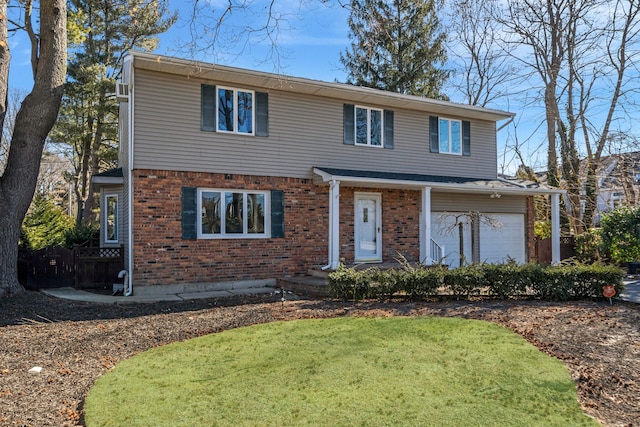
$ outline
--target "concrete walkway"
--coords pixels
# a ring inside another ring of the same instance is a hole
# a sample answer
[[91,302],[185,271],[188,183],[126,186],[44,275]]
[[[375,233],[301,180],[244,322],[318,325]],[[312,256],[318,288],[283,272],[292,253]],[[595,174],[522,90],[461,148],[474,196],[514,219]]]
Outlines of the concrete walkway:
[[625,284],[625,289],[619,296],[620,299],[631,302],[640,303],[640,279],[636,278],[632,279],[631,278],[623,280],[624,286]]
[[40,292],[53,297],[70,300],[109,304],[144,303],[151,303],[165,301],[183,301],[196,299],[217,298],[241,295],[251,295],[260,294],[279,293],[281,290],[271,287],[253,287],[228,290],[206,291],[189,293],[146,295],[140,295],[124,296],[114,296],[78,290],[70,287],[41,289]]

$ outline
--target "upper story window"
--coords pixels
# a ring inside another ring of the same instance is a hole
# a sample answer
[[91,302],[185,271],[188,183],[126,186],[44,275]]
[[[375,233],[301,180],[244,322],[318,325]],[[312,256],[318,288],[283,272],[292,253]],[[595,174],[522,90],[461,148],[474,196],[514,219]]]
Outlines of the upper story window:
[[430,151],[434,153],[444,153],[468,156],[471,154],[471,146],[470,125],[469,121],[453,119],[448,118],[431,116],[429,120]]
[[218,114],[217,131],[247,134],[253,134],[254,112],[253,101],[255,92],[223,87],[217,87],[217,109]]
[[267,137],[269,132],[268,93],[229,87],[202,84],[201,89],[201,130],[206,131]]
[[344,104],[343,109],[343,118],[344,144],[349,145],[358,145],[394,149],[394,112],[390,110],[385,110],[350,104]]
[[439,118],[439,153],[461,154],[461,121],[441,118]]
[[270,214],[270,193],[261,191],[198,189],[198,215],[200,219],[198,223],[198,237],[205,238],[268,237]]
[[383,110],[357,106],[355,108],[355,145],[368,145],[378,147],[383,147]]

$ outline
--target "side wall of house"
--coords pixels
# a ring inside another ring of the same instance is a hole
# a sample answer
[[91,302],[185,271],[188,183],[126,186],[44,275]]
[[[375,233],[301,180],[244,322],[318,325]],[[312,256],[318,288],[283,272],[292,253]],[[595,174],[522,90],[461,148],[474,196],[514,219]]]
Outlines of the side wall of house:
[[[394,108],[394,149],[343,144],[343,106],[348,100],[298,94],[274,89],[268,90],[268,137],[262,137],[201,131],[201,83],[224,86],[225,82],[200,80],[137,69],[135,76],[135,124],[134,169],[153,169],[284,177],[312,178],[312,167],[325,167],[491,179],[496,179],[497,163],[495,123],[490,121],[471,121],[471,156],[429,152],[429,113]],[[266,91],[259,87],[241,87],[248,90]],[[364,105],[368,107],[384,109],[385,105]],[[463,117],[449,117],[453,119],[466,119]]]

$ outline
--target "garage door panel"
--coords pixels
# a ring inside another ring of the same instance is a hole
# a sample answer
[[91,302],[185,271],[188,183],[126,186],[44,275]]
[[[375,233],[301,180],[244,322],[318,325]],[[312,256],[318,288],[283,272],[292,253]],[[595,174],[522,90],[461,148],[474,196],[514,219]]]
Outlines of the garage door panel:
[[[481,221],[480,228],[480,261],[491,263],[504,263],[511,257],[519,263],[526,263],[525,248],[524,215],[520,214],[484,214],[490,217],[492,221]],[[431,214],[432,222],[432,239],[444,248],[445,258],[443,262],[451,267],[458,267],[460,263],[459,229],[455,226],[456,216],[462,213],[450,213],[446,215],[437,212]],[[465,223],[463,230],[465,259],[470,262],[472,258],[471,249],[471,230],[467,218],[462,217],[461,220]],[[498,228],[490,226],[488,222],[500,224]]]
[[484,223],[481,223],[480,230],[480,260],[484,262],[493,263],[502,263],[507,262],[509,258],[515,259],[519,263],[525,263],[526,259],[525,254],[525,240],[524,215],[520,214],[490,214],[500,225],[497,229]]

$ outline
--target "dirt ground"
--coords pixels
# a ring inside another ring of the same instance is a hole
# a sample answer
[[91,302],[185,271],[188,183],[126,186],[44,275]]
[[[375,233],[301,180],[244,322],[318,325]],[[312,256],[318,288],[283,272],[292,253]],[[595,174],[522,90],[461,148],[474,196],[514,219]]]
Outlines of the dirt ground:
[[[349,303],[318,300],[298,300],[281,302],[278,295],[167,303],[106,305],[58,300],[33,291],[0,302],[0,426],[83,426],[83,400],[94,381],[120,361],[152,347],[236,327],[281,320],[346,316],[403,316],[426,315],[451,316],[488,320],[508,327],[545,352],[562,360],[576,382],[580,401],[585,412],[598,419],[605,426],[640,426],[640,305],[616,301],[611,305],[606,301],[559,303],[520,301],[437,302],[426,303],[390,302]],[[32,367],[42,367],[41,373],[29,373]]]

